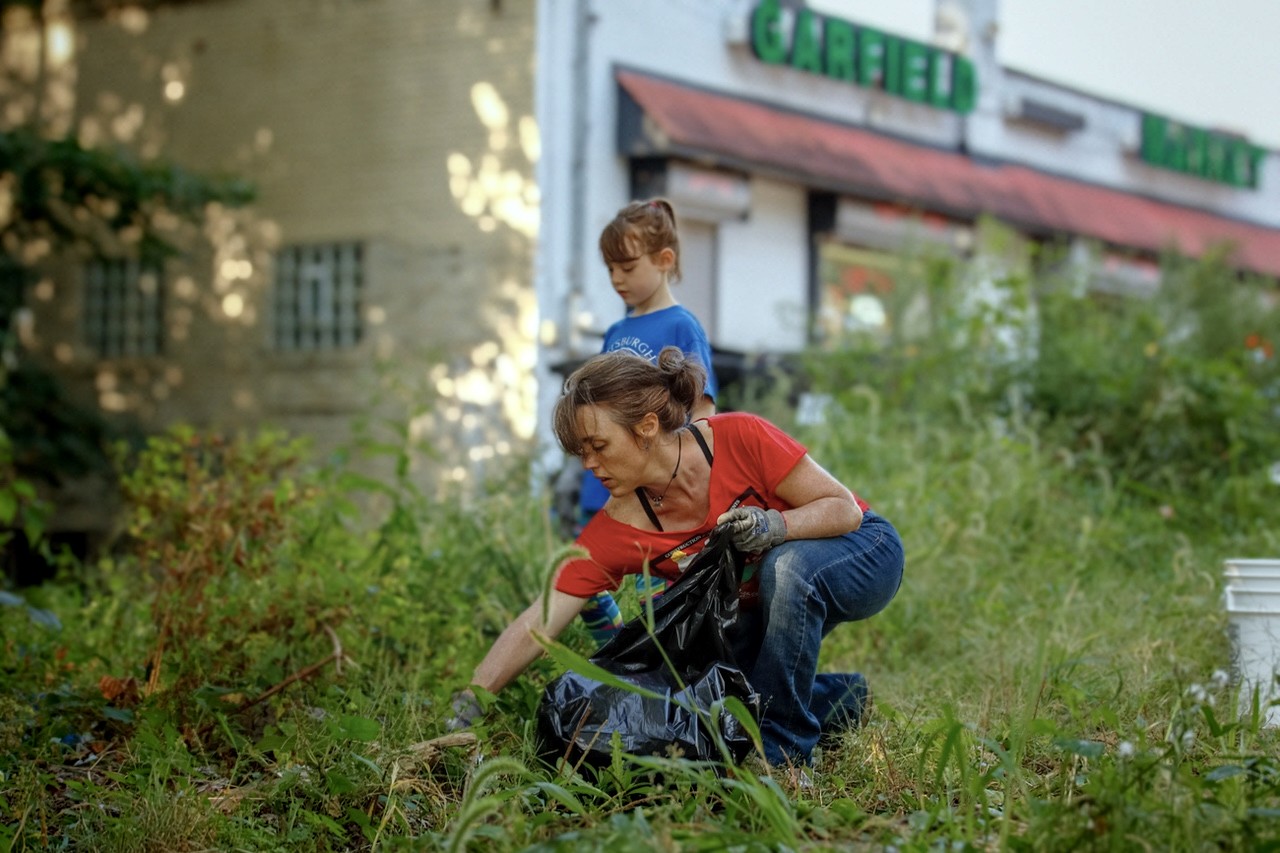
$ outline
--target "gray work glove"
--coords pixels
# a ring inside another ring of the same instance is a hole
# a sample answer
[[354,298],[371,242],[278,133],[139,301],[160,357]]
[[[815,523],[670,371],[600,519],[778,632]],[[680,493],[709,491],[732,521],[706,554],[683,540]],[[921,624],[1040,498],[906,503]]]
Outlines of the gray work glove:
[[748,553],[762,551],[781,543],[786,539],[787,526],[781,513],[775,509],[764,509],[752,506],[743,506],[731,510],[721,516],[718,522],[728,526],[731,532],[731,541],[741,551]]
[[446,731],[453,732],[471,727],[475,722],[483,716],[484,711],[477,698],[470,690],[456,692],[451,699],[452,716],[446,721]]

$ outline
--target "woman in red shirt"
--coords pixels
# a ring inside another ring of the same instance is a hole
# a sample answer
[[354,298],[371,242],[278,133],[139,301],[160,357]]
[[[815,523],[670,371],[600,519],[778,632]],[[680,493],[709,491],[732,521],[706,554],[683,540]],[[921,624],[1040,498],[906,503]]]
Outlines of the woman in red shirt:
[[[645,571],[674,581],[719,523],[732,525],[734,544],[750,555],[736,645],[738,662],[763,700],[762,738],[767,762],[805,766],[820,735],[858,723],[866,703],[866,682],[859,673],[816,673],[821,640],[836,624],[868,618],[883,609],[899,590],[905,562],[896,529],[813,460],[802,445],[764,419],[748,413],[724,413],[691,425],[690,413],[706,387],[703,367],[674,347],[667,347],[656,364],[622,351],[593,357],[569,377],[554,410],[554,431],[564,451],[578,456],[609,490],[610,498],[577,538],[588,556],[568,559],[559,567],[548,600],[538,599],[504,630],[475,671],[471,683],[495,693],[521,673],[542,651],[532,632],[555,637],[597,592],[616,589],[625,576]],[[472,693],[456,697],[454,727],[468,724],[480,713]]]

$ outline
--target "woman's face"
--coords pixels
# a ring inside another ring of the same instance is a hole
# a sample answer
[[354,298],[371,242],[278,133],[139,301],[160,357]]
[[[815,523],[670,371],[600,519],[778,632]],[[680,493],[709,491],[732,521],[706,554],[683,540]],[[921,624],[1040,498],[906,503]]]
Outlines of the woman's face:
[[635,435],[614,420],[609,408],[593,405],[578,406],[576,414],[579,435],[581,439],[581,457],[583,466],[592,472],[613,495],[623,495],[631,492],[641,484],[647,456],[641,449]]

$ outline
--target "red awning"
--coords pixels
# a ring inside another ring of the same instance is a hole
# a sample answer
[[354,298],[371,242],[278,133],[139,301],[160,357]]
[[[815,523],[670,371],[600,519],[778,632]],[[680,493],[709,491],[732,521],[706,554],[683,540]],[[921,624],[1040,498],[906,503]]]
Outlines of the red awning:
[[1214,214],[1042,173],[1024,166],[981,163],[960,154],[888,137],[871,131],[772,106],[694,88],[631,71],[618,70],[617,81],[643,114],[628,135],[622,118],[624,153],[639,156],[665,155],[682,156],[786,176],[815,186],[969,218],[985,213],[1032,232],[1089,236],[1115,245],[1159,252],[1172,247],[1192,258],[1225,241],[1235,246],[1235,260],[1244,268],[1280,276],[1280,229],[1245,223]]

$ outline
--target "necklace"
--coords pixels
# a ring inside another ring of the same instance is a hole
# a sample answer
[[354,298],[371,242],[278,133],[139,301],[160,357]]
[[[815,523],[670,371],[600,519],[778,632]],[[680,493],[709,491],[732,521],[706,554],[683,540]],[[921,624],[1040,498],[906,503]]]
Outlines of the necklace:
[[654,495],[646,491],[650,501],[656,508],[661,506],[678,472],[682,460],[683,440],[682,434],[678,434],[678,452],[676,464],[666,486],[660,495]]

